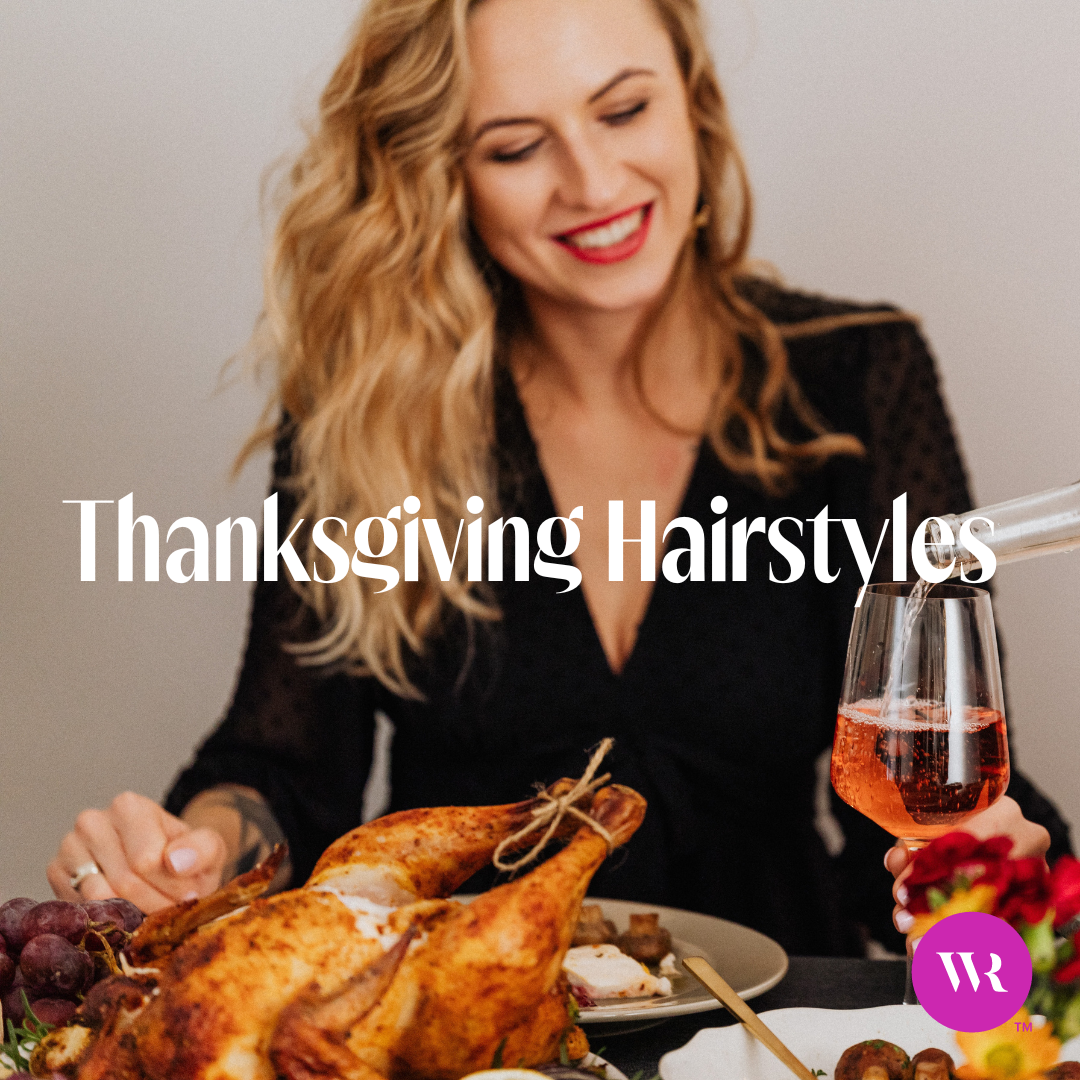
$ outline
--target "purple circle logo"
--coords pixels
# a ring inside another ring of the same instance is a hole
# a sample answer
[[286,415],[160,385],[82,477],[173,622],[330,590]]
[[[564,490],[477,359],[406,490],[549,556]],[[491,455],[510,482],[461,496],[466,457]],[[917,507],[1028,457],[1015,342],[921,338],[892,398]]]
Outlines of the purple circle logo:
[[1032,959],[1019,933],[1001,918],[983,913],[960,913],[949,916],[933,926],[919,942],[912,963],[912,982],[920,1002],[933,1019],[958,1032],[982,1032],[1001,1025],[1018,1012],[1029,994],[1032,978]]

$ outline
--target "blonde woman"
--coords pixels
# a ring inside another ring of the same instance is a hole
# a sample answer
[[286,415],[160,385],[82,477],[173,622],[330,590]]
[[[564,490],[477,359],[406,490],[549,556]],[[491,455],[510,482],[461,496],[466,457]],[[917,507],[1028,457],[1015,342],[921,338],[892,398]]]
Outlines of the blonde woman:
[[[274,440],[281,520],[308,523],[296,536],[310,580],[257,585],[248,648],[233,704],[160,808],[135,794],[80,817],[49,871],[60,896],[123,894],[148,910],[215,886],[288,838],[293,880],[302,881],[325,844],[360,822],[377,711],[394,722],[390,808],[512,801],[538,782],[580,772],[583,749],[614,734],[613,773],[649,798],[649,817],[622,865],[596,879],[597,892],[708,911],[763,929],[796,953],[859,952],[864,937],[891,934],[885,834],[846,812],[844,852],[831,858],[814,828],[815,759],[830,743],[857,573],[836,544],[826,577],[784,569],[773,548],[748,538],[745,572],[691,573],[689,554],[660,574],[664,522],[728,523],[853,516],[875,538],[893,498],[907,491],[911,520],[970,505],[964,475],[929,355],[907,316],[788,292],[748,272],[751,197],[693,0],[371,0],[322,99],[318,125],[295,169],[266,272],[266,330],[272,335],[278,391],[252,447]],[[401,543],[384,560],[398,584],[351,572],[328,584],[333,568],[311,541],[310,523],[329,517],[348,529],[398,508],[387,530],[424,517],[451,548],[462,521],[520,518],[529,534],[528,580],[516,580],[515,526],[506,528],[503,580],[471,581],[463,548],[448,572],[431,543],[419,543],[417,573],[408,574]],[[641,538],[638,506],[654,502],[657,539],[642,572],[631,542],[622,581],[609,579],[608,501],[623,501],[625,537]],[[983,829],[1013,831],[1025,851],[1046,851],[1050,835],[1005,799]],[[537,558],[540,524],[557,516],[566,524],[546,555],[579,533],[574,559]],[[1067,845],[1063,824],[1024,780],[1014,779],[1025,809]]]

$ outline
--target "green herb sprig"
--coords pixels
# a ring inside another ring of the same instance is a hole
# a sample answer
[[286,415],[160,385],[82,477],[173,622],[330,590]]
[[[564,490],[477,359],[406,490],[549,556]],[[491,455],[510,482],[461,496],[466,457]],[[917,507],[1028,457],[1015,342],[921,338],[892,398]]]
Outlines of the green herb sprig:
[[0,1051],[9,1059],[16,1070],[29,1071],[29,1057],[23,1050],[29,1044],[31,1054],[45,1035],[56,1026],[39,1020],[34,1013],[23,989],[21,994],[25,1016],[21,1025],[17,1027],[10,1018],[6,1022],[8,1039],[0,1044]]

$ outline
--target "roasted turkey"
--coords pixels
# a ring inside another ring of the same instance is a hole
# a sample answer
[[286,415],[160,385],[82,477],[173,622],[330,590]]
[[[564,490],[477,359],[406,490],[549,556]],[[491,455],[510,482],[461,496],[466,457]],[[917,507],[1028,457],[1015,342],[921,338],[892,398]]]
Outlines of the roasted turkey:
[[489,1067],[497,1057],[507,1065],[537,1065],[555,1058],[568,1027],[567,984],[561,968],[588,884],[612,846],[625,843],[643,820],[646,800],[627,787],[605,786],[579,804],[607,835],[568,816],[559,831],[571,837],[564,848],[531,871],[465,904],[446,898],[490,860],[497,847],[532,821],[538,808],[570,790],[574,782],[562,781],[536,800],[496,807],[423,809],[397,813],[362,826],[330,845],[304,887],[270,897],[251,899],[268,885],[277,863],[268,862],[206,900],[189,902],[148,918],[130,945],[128,973],[98,984],[69,1025],[47,1035],[33,1058],[35,1075],[97,1080],[449,1080]]

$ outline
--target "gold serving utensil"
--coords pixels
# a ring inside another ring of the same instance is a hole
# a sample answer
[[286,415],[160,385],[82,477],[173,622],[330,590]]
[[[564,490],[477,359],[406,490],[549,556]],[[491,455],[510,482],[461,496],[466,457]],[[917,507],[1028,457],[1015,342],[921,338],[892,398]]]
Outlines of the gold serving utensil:
[[687,957],[682,962],[684,967],[756,1038],[795,1074],[802,1080],[819,1080],[778,1038],[703,957]]

